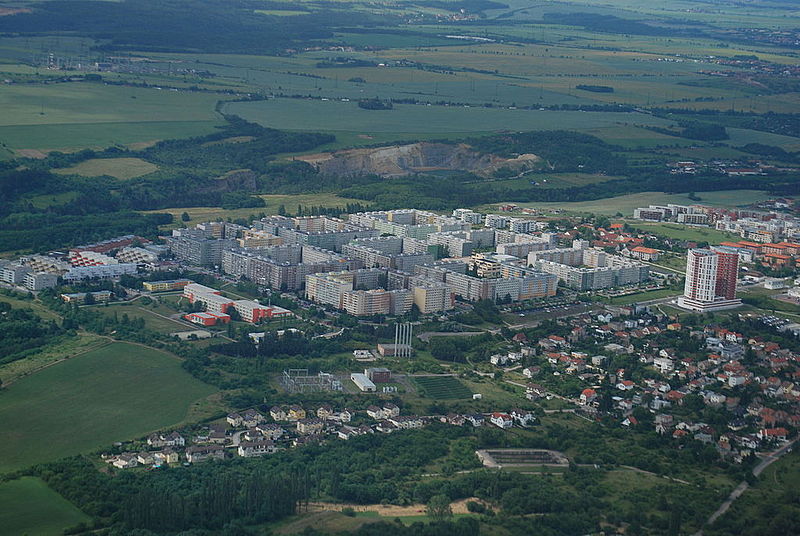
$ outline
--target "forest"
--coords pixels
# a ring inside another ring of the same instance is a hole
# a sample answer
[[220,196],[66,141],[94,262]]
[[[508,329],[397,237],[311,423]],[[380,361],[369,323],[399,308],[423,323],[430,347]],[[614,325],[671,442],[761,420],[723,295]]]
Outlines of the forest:
[[14,308],[7,302],[0,301],[0,364],[8,363],[28,356],[39,351],[46,346],[58,342],[61,336],[67,335],[67,331],[63,329],[54,321],[47,322],[30,310],[21,308]]
[[[188,529],[199,536],[236,528],[240,534],[251,534],[242,526],[277,520],[302,510],[307,502],[320,500],[362,504],[426,504],[478,497],[492,506],[475,509],[474,521],[452,521],[445,515],[438,523],[449,530],[452,522],[473,535],[476,521],[512,535],[537,534],[549,536],[565,536],[598,531],[603,522],[630,524],[632,534],[679,534],[681,527],[695,526],[716,503],[715,495],[700,487],[655,482],[651,492],[614,498],[619,491],[608,480],[616,463],[628,463],[628,456],[621,456],[604,469],[570,466],[562,475],[528,474],[481,469],[474,449],[501,446],[555,448],[567,441],[600,445],[609,443],[592,434],[575,436],[575,431],[549,427],[532,437],[513,436],[493,428],[476,429],[434,424],[420,430],[362,436],[346,441],[334,441],[284,451],[259,459],[237,458],[223,462],[209,462],[188,467],[156,469],[148,472],[126,471],[111,476],[95,470],[86,458],[76,457],[33,468],[25,472],[42,478],[54,489],[94,518],[95,526],[110,528],[109,535],[126,534],[133,529],[149,530],[135,534],[172,534]],[[442,534],[419,524],[417,532],[388,525],[386,529],[397,534]],[[433,462],[442,467],[442,474],[433,478],[419,478]],[[360,534],[376,534],[366,527]],[[495,509],[505,514],[497,517]]]

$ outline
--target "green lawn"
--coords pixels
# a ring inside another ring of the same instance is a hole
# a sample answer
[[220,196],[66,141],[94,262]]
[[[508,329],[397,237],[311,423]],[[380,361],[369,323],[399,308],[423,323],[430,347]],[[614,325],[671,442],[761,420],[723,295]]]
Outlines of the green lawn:
[[160,351],[127,343],[115,343],[48,368],[21,380],[0,392],[0,422],[4,423],[0,437],[0,472],[9,471],[110,445],[114,442],[142,436],[153,430],[177,424],[187,418],[187,412],[199,401],[215,392],[214,388],[193,378],[181,368],[180,359]]
[[77,525],[78,523],[91,521],[89,517],[79,510],[74,505],[52,490],[41,479],[29,477],[22,478],[0,484],[0,535],[54,536],[63,534],[64,529]]

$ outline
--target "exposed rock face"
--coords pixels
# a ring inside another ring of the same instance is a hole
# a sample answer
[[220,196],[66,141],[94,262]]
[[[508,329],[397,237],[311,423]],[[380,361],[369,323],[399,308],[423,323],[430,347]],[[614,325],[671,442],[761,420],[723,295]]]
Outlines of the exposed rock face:
[[386,177],[394,177],[435,170],[450,170],[467,171],[482,175],[489,175],[496,170],[503,167],[523,170],[532,168],[540,159],[534,155],[522,155],[514,159],[506,159],[495,155],[478,153],[466,144],[455,144],[420,142],[408,145],[361,149],[355,149],[295,157],[314,166],[324,175],[352,176],[370,174],[375,174]]
[[256,191],[256,186],[257,174],[249,169],[239,169],[230,171],[224,175],[217,178],[213,186],[212,190],[228,192],[241,191]]

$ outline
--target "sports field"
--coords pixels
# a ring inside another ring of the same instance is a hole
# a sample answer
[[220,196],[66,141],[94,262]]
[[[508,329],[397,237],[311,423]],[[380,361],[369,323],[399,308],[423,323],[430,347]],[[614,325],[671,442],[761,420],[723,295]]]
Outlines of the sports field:
[[113,158],[109,159],[89,159],[74,166],[54,170],[55,173],[64,175],[75,174],[87,177],[92,177],[109,176],[124,180],[141,176],[151,173],[159,169],[157,166],[138,158]]
[[83,522],[91,522],[90,518],[61,496],[48,487],[42,480],[32,477],[24,477],[0,484],[0,534],[7,535],[50,536],[62,535],[64,530]]
[[424,396],[436,399],[455,399],[470,398],[472,394],[468,388],[456,378],[451,376],[425,376],[421,377],[414,377],[414,381],[417,385]]
[[142,436],[151,431],[179,423],[185,419],[192,405],[215,392],[214,388],[193,378],[181,368],[180,360],[173,356],[150,348],[126,343],[115,343],[45,369],[19,381],[0,392],[0,422],[4,423],[0,436],[0,473],[103,447],[115,442]]

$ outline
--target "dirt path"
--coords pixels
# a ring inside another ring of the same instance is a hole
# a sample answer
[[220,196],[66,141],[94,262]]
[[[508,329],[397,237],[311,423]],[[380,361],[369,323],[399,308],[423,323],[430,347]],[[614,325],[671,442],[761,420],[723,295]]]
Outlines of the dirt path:
[[[402,517],[426,515],[426,505],[422,504],[415,504],[407,506],[403,506],[376,504],[363,505],[355,504],[337,504],[317,502],[310,502],[308,512],[329,511],[340,511],[345,508],[351,508],[357,512],[376,512],[383,517]],[[470,512],[467,508],[467,503],[471,501],[487,504],[483,500],[472,497],[451,503],[451,509],[454,514],[465,514]]]

